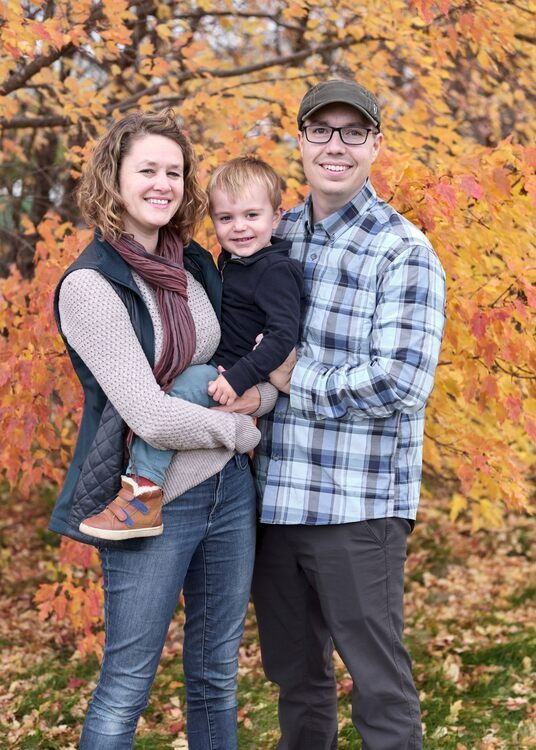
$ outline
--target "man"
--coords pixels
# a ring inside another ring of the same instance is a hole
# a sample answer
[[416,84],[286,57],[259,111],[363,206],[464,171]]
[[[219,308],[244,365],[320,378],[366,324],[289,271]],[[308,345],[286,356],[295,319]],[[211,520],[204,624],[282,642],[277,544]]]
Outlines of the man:
[[272,414],[261,421],[262,438],[255,460],[262,498],[261,525],[253,587],[265,670],[268,678],[279,685],[280,750],[329,750],[337,746],[336,688],[331,657],[334,643],[354,681],[352,717],[367,750],[416,750],[422,747],[419,701],[412,678],[410,660],[403,643],[403,573],[407,540],[416,516],[421,473],[424,407],[432,388],[444,324],[444,272],[426,237],[391,207],[377,198],[368,177],[382,143],[379,106],[373,94],[352,81],[328,80],[306,92],[298,112],[298,141],[310,194],[305,203],[286,213],[276,234],[292,242],[291,256],[302,261],[308,300],[303,319],[303,333],[295,366],[278,386],[289,395],[281,395]]

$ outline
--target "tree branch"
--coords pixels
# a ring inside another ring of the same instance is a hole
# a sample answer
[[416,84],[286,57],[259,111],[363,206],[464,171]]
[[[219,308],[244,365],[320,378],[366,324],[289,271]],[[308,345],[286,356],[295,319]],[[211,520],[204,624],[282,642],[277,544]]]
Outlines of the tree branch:
[[0,117],[0,130],[4,131],[22,129],[37,129],[51,127],[68,127],[73,124],[71,118],[53,115],[48,116],[34,117],[16,117],[6,121]]
[[71,42],[62,47],[53,51],[47,55],[42,55],[36,58],[23,69],[20,72],[12,74],[4,83],[0,84],[0,95],[4,96],[24,86],[26,82],[42,69],[49,66],[65,55],[72,53],[77,47]]
[[[77,47],[72,41],[67,44],[54,50],[47,55],[41,55],[37,57],[19,72],[11,74],[7,80],[0,84],[0,95],[4,96],[24,86],[24,84],[42,69],[48,67],[61,58],[71,54],[76,51]],[[88,17],[84,25],[87,28],[91,28],[95,22],[103,17],[103,11],[99,4],[94,9]]]
[[[214,69],[202,68],[192,71],[186,71],[174,76],[174,80],[181,83],[198,78],[229,78],[243,75],[258,71],[302,61],[314,55],[339,49],[347,48],[357,42],[352,36],[344,39],[305,49],[298,52],[269,59],[263,62],[227,69]],[[73,121],[65,117],[52,115],[32,118],[28,117],[16,117],[10,120],[0,119],[0,127],[4,130],[12,130],[26,128],[59,127],[69,127]],[[158,83],[140,90],[123,101],[110,103],[106,108],[107,115],[114,111],[125,112],[138,102],[142,97],[156,95],[167,80],[164,79]]]
[[[199,77],[216,78],[223,78],[234,77],[273,67],[299,62],[311,56],[325,52],[348,47],[357,42],[352,36],[336,42],[331,42],[294,53],[267,60],[263,62],[230,69],[216,69],[200,68],[194,71],[187,71],[174,77],[174,81],[183,82]],[[161,82],[145,88],[118,104],[113,106],[110,110],[117,109],[121,112],[126,111],[142,97],[155,95],[166,81]]]
[[264,18],[273,22],[280,27],[295,31],[301,31],[303,27],[284,22],[279,19],[277,14],[264,13],[260,12],[234,11],[204,10],[194,11],[194,12],[181,13],[175,17],[179,20],[189,20],[187,19],[199,20],[204,17],[225,17],[256,18]]
[[535,44],[536,42],[536,38],[533,34],[533,36],[529,36],[525,34],[521,33],[515,33],[514,35],[516,39],[519,39],[520,41],[524,41],[531,44]]

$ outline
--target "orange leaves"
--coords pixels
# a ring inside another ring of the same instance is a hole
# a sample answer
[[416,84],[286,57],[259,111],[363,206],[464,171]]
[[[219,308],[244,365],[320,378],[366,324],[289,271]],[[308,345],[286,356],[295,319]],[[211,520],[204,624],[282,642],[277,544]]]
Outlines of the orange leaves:
[[[0,326],[8,333],[0,339],[0,359],[3,376],[0,380],[0,429],[11,439],[4,441],[2,452],[2,471],[5,478],[25,492],[29,486],[42,484],[45,477],[55,483],[60,480],[65,469],[62,453],[65,442],[73,428],[64,436],[61,431],[66,415],[80,406],[80,391],[73,387],[73,377],[68,366],[52,315],[52,289],[68,259],[76,256],[78,247],[72,238],[61,245],[69,227],[59,222],[58,217],[50,214],[39,227],[41,238],[37,245],[38,267],[33,281],[24,280],[15,270],[7,279],[0,281]],[[59,413],[57,407],[60,397],[66,411]]]
[[94,548],[79,544],[69,540],[63,540],[60,550],[60,564],[58,570],[58,580],[50,584],[42,584],[37,591],[34,598],[38,611],[39,620],[43,621],[52,618],[59,624],[68,623],[77,638],[77,650],[80,655],[86,656],[94,652],[98,657],[102,656],[103,641],[102,622],[103,597],[102,584],[96,573],[97,557]]
[[[296,112],[307,85],[342,70],[377,92],[381,100],[385,141],[372,176],[379,193],[426,233],[443,262],[448,277],[448,322],[435,388],[427,413],[426,471],[452,488],[452,517],[473,514],[474,528],[499,521],[504,506],[527,507],[536,435],[534,249],[529,224],[536,200],[536,148],[523,145],[533,140],[533,117],[529,102],[533,76],[523,28],[531,19],[520,4],[502,3],[497,24],[497,4],[486,0],[469,4],[464,0],[396,0],[387,3],[295,0],[269,5],[270,17],[246,16],[256,6],[231,0],[144,4],[146,15],[125,0],[57,0],[51,19],[43,12],[32,19],[18,0],[0,3],[0,87],[15,74],[20,81],[1,101],[3,123],[40,119],[53,124],[4,131],[0,151],[2,175],[0,251],[7,249],[10,232],[22,243],[35,244],[35,275],[30,281],[15,270],[0,282],[0,430],[9,437],[1,446],[2,475],[14,492],[27,493],[32,485],[61,483],[72,452],[82,398],[52,319],[51,297],[55,282],[89,236],[73,231],[79,219],[69,195],[97,136],[123,111],[172,105],[183,120],[200,158],[200,179],[204,186],[216,164],[240,154],[255,154],[271,163],[285,181],[284,206],[289,208],[308,194],[296,141]],[[75,619],[82,652],[98,647],[96,615],[96,589],[78,590],[77,578],[60,578],[41,600],[43,617]],[[61,547],[61,570],[73,565],[93,569],[91,548],[68,544]],[[214,251],[217,244],[208,218],[196,238]],[[41,191],[43,179],[53,173],[48,191]],[[306,52],[320,45],[320,55]]]
[[533,254],[527,232],[527,217],[531,214],[530,197],[522,188],[528,176],[525,150],[503,141],[497,149],[470,152],[437,175],[424,175],[421,168],[414,178],[408,166],[399,185],[404,188],[397,198],[409,217],[421,222],[445,264],[449,281],[448,324],[435,388],[428,414],[427,433],[437,445],[425,448],[425,459],[434,470],[447,475],[454,472],[459,482],[460,496],[454,495],[453,518],[466,508],[473,515],[474,527],[500,523],[502,503],[518,508],[528,505],[530,494],[529,477],[534,439],[536,348],[533,335],[534,319]]
[[60,548],[59,559],[61,565],[80,567],[84,569],[96,568],[98,561],[98,555],[96,549],[90,545],[82,544],[67,538],[63,538]]
[[50,616],[60,623],[67,619],[74,631],[83,638],[84,650],[86,654],[92,651],[100,656],[102,652],[102,643],[95,630],[101,623],[103,594],[100,581],[85,580],[83,584],[72,577],[71,568],[65,568],[65,580],[56,584],[45,584],[40,587],[35,596],[35,600],[39,613],[39,618],[42,622]]

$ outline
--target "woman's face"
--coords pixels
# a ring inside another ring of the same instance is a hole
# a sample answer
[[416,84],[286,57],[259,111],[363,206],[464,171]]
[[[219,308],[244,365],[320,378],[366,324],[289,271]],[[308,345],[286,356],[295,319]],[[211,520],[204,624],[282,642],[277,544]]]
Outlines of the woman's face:
[[184,193],[184,161],[181,149],[175,142],[165,136],[149,134],[136,138],[123,158],[119,172],[119,191],[125,207],[123,217],[125,232],[129,233],[149,251],[154,250],[157,244],[159,228],[167,224],[179,209]]

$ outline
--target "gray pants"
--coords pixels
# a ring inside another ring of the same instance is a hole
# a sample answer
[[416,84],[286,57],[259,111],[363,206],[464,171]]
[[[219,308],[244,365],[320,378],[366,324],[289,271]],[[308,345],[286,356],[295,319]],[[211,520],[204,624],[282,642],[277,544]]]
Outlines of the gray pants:
[[280,686],[279,715],[281,735],[277,750],[334,750],[337,746],[337,710],[336,687],[331,657],[334,644],[353,679],[352,719],[363,740],[363,750],[422,750],[422,740],[419,703],[411,672],[410,658],[402,642],[403,620],[403,579],[407,539],[412,527],[408,519],[388,518],[339,525],[317,526],[262,525],[259,532],[253,587],[253,595],[259,628],[263,663],[267,678]]

